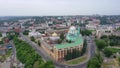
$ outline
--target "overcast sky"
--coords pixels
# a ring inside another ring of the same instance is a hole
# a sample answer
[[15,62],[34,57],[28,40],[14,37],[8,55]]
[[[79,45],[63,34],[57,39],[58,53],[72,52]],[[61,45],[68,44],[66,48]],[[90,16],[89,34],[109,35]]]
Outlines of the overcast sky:
[[119,14],[120,16],[120,0],[0,0],[0,16],[19,16],[17,15],[22,16],[31,16],[35,15],[33,16],[49,15],[90,15],[94,14],[109,15],[117,15]]

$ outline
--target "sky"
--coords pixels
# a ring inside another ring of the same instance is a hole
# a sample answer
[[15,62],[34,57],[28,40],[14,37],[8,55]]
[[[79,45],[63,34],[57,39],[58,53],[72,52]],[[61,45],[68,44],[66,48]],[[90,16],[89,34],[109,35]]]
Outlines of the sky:
[[120,0],[0,0],[0,16],[47,16],[51,15],[49,16],[58,15],[91,15],[95,14],[106,15],[120,15]]

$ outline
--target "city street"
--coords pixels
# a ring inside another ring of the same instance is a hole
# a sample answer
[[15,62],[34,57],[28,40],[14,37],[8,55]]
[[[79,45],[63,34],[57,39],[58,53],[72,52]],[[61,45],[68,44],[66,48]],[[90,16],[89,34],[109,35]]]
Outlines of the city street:
[[88,55],[88,59],[82,63],[74,66],[70,66],[62,64],[53,60],[48,54],[40,47],[35,43],[31,41],[28,37],[24,36],[21,32],[20,34],[22,39],[31,45],[36,51],[43,59],[43,60],[47,61],[48,60],[52,60],[54,61],[55,67],[58,68],[86,68],[88,60],[94,56],[95,54],[95,50],[96,46],[95,48],[95,43],[93,39],[95,38],[91,37],[88,37],[87,39],[89,38],[89,40],[87,40],[87,45],[88,44],[87,48],[87,52],[86,52]]

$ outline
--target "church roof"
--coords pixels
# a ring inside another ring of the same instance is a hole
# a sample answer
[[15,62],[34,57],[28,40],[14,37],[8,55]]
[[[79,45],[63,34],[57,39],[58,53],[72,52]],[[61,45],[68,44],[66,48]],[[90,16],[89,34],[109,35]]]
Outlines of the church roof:
[[54,32],[52,35],[54,37],[58,36],[57,33]]
[[83,44],[83,40],[82,37],[78,37],[75,42],[71,43],[61,44],[57,44],[55,47],[55,48],[60,49],[72,47],[78,46]]
[[76,27],[75,26],[71,26],[69,30],[76,30]]
[[67,44],[62,43],[64,44],[56,44],[55,48],[60,49],[73,47],[81,45],[83,45],[83,39],[79,31],[79,27],[76,31],[76,27],[75,26],[71,26],[67,35],[66,38],[68,40],[75,41],[71,43],[65,43]]

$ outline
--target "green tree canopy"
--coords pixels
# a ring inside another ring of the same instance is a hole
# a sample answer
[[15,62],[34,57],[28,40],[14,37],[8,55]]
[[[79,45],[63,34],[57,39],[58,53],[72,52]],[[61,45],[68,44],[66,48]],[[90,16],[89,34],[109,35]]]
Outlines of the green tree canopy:
[[90,30],[81,30],[81,33],[84,37],[85,35],[88,36],[92,35],[92,31]]
[[64,33],[61,33],[60,35],[60,39],[63,40],[65,39]]
[[107,58],[108,57],[109,57],[115,53],[120,52],[120,49],[112,48],[105,48],[103,52]]
[[[19,39],[17,38],[19,37],[14,37],[13,42],[15,45],[17,53],[17,59],[24,64],[25,64],[25,68],[54,68],[54,66],[52,62],[53,61],[50,61],[44,62],[41,57],[42,56],[39,56],[36,52],[29,44],[30,43],[26,43],[26,42]],[[46,65],[47,65],[47,66],[46,67]]]
[[23,33],[24,35],[28,35],[29,34],[29,30],[25,30]]
[[0,37],[2,37],[2,33],[0,31]]
[[104,40],[100,39],[98,40],[96,40],[96,44],[99,50],[100,50],[104,49],[107,45],[107,44]]
[[102,63],[103,61],[101,56],[99,55],[101,54],[97,54],[97,55],[88,61],[87,68],[101,68]]
[[38,41],[38,45],[41,46],[41,43],[39,39]]
[[31,41],[34,41],[35,43],[35,38],[32,36],[30,37]]
[[118,57],[119,64],[120,66],[120,57]]

